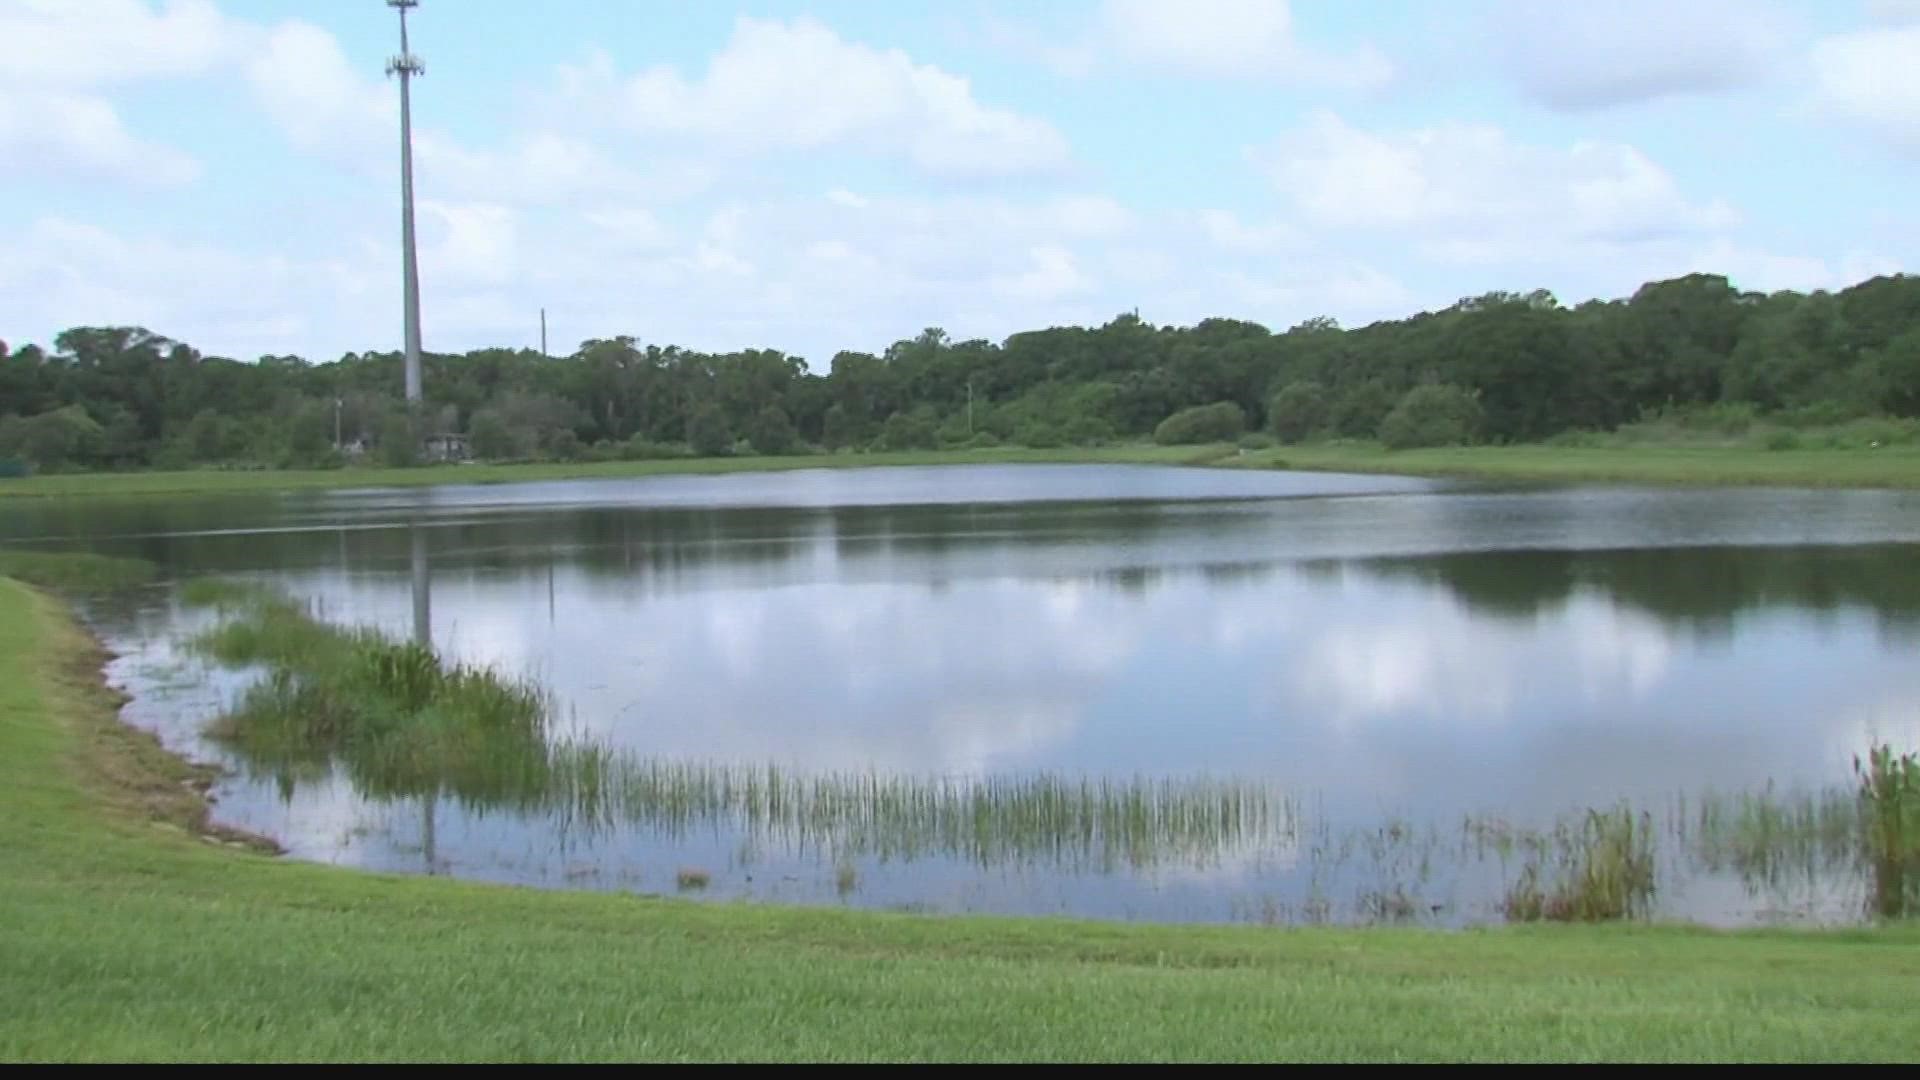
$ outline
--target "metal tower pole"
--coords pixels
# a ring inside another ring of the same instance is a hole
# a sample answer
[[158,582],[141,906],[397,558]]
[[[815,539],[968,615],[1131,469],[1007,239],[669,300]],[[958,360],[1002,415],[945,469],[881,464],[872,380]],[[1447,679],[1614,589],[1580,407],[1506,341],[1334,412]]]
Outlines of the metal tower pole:
[[409,407],[417,407],[422,399],[420,304],[415,228],[410,110],[410,84],[412,77],[424,74],[424,65],[409,50],[406,18],[408,9],[417,6],[418,0],[387,0],[388,5],[398,10],[400,26],[400,53],[389,60],[386,74],[399,76],[400,93],[404,302],[404,334],[405,396]]

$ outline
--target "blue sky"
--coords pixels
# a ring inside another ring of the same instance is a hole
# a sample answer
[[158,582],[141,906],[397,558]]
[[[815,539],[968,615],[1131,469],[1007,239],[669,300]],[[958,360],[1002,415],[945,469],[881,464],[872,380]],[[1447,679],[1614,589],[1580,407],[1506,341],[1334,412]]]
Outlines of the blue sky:
[[[414,97],[425,329],[429,349],[534,345],[545,306],[556,351],[615,333],[703,348],[778,347],[823,367],[839,348],[875,350],[934,325],[963,340],[1138,311],[1162,325],[1227,315],[1281,328],[1321,315],[1352,325],[1438,307],[1484,291],[1550,289],[1567,304],[1695,270],[1727,274],[1744,289],[1836,289],[1877,274],[1920,271],[1920,0],[1630,0],[1581,7],[1512,1],[1105,0],[706,4],[603,0],[424,0],[412,17],[415,50],[428,65]],[[376,0],[0,0],[0,341],[46,341],[69,325],[133,324],[238,358],[393,348],[400,337],[396,94],[382,67],[396,46],[393,12]]]

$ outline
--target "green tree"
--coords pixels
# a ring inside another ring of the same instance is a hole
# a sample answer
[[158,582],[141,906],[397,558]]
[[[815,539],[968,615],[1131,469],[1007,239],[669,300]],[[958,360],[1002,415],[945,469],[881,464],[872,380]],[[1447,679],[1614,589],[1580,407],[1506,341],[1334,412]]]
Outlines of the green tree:
[[1289,383],[1274,394],[1268,405],[1268,428],[1277,439],[1285,443],[1298,443],[1330,427],[1328,396],[1324,387],[1316,381],[1300,380]]
[[822,423],[822,443],[828,450],[837,450],[854,444],[858,437],[858,428],[844,405],[836,402],[824,411]]
[[1245,428],[1245,414],[1240,406],[1232,402],[1218,402],[1208,405],[1194,406],[1177,412],[1163,420],[1156,428],[1154,434],[1155,442],[1164,445],[1196,444],[1236,440]]
[[1456,386],[1428,384],[1411,389],[1382,421],[1379,433],[1382,442],[1390,449],[1460,445],[1472,442],[1478,437],[1483,421],[1481,406],[1472,394]]
[[497,461],[518,456],[512,432],[497,412],[487,409],[474,414],[469,425],[469,443],[472,451],[480,460]]
[[777,405],[769,404],[758,413],[748,431],[748,441],[756,453],[764,455],[782,455],[792,452],[797,442],[797,433],[787,413]]
[[1351,385],[1334,397],[1330,408],[1333,431],[1340,436],[1350,438],[1368,438],[1374,436],[1385,416],[1396,404],[1395,396],[1382,379],[1369,379]]
[[932,417],[923,411],[917,410],[912,413],[895,412],[887,418],[877,442],[882,450],[896,450],[933,449],[937,444],[937,426]]
[[379,445],[380,458],[384,464],[390,467],[407,467],[419,464],[420,442],[413,419],[404,413],[396,411],[390,414],[382,424]]
[[733,446],[733,437],[718,406],[708,403],[696,408],[687,423],[687,437],[693,454],[698,457],[715,457],[730,454]]

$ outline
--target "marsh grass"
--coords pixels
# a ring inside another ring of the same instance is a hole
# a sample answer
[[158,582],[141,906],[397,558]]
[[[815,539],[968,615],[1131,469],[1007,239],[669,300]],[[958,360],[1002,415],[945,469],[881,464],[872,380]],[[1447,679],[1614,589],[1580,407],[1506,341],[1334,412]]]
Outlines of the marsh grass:
[[1563,823],[1547,833],[1528,835],[1521,843],[1526,856],[1518,880],[1507,889],[1502,912],[1512,921],[1599,922],[1637,917],[1647,911],[1655,894],[1655,835],[1651,814],[1622,805],[1609,810],[1588,810],[1577,824]]
[[1866,856],[1871,866],[1871,902],[1874,914],[1884,918],[1904,917],[1920,905],[1920,754],[1896,755],[1889,745],[1875,746],[1863,760],[1856,758],[1854,765],[1863,807]]
[[1730,794],[1709,793],[1699,798],[1695,809],[1677,814],[1678,837],[1701,868],[1711,871],[1732,870],[1752,891],[1814,881],[1822,877],[1855,872],[1861,868],[1863,829],[1862,801],[1856,792],[1837,786],[1814,791],[1781,792],[1770,785],[1760,790]]
[[639,823],[671,837],[721,827],[737,828],[753,840],[837,856],[905,860],[938,855],[990,866],[1031,863],[1107,870],[1172,862],[1205,864],[1229,848],[1254,845],[1284,846],[1293,842],[1296,819],[1291,803],[1264,785],[1200,778],[1075,779],[1054,775],[937,777],[869,772],[800,772],[772,765],[667,761],[591,745],[562,745],[554,754],[552,797],[582,823]]
[[108,592],[145,585],[156,578],[156,565],[148,560],[105,556],[82,552],[46,552],[0,549],[0,577],[6,577],[62,593],[93,593]]
[[395,796],[448,793],[459,799],[483,803],[536,801],[546,786],[547,705],[538,687],[471,666],[443,664],[430,648],[414,643],[391,641],[369,630],[337,628],[317,621],[302,606],[277,595],[216,588],[194,598],[226,608],[230,617],[191,639],[190,646],[229,666],[264,666],[266,675],[246,691],[234,709],[212,721],[205,733],[239,752],[253,767],[278,772],[284,784],[336,761],[344,763],[357,786],[371,794]]
[[1262,785],[1198,778],[943,777],[856,772],[800,772],[777,765],[668,761],[589,742],[550,739],[551,710],[541,687],[482,668],[445,663],[430,647],[321,623],[303,606],[276,594],[222,586],[196,592],[194,599],[221,607],[225,618],[192,639],[191,646],[227,665],[264,667],[265,675],[205,731],[284,788],[339,762],[362,792],[384,798],[445,793],[471,806],[550,814],[563,828],[586,832],[636,824],[676,838],[695,830],[735,829],[752,839],[843,859],[951,857],[985,866],[1027,862],[1108,870],[1177,861],[1202,865],[1230,847],[1290,842],[1295,816],[1285,799]]

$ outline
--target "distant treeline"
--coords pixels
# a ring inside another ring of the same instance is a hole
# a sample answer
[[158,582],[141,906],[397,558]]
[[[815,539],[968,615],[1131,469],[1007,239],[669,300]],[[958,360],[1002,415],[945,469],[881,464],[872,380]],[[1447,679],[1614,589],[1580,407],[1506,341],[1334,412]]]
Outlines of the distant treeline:
[[52,349],[0,346],[0,469],[128,469],[201,465],[328,466],[360,451],[393,465],[415,461],[426,435],[462,435],[473,456],[494,460],[639,457],[1014,444],[1050,446],[1155,438],[1163,442],[1208,442],[1251,437],[1379,439],[1391,446],[1537,441],[1568,432],[1603,432],[1671,410],[1724,409],[1781,416],[1790,424],[1920,415],[1920,275],[1881,276],[1836,293],[1741,293],[1725,277],[1700,274],[1644,285],[1629,298],[1563,307],[1547,292],[1486,294],[1437,311],[1349,330],[1320,318],[1278,333],[1256,323],[1216,318],[1188,327],[1156,327],[1125,314],[1097,328],[1063,327],[1018,333],[1001,342],[952,340],[937,328],[873,353],[841,351],[823,373],[775,349],[709,354],[622,337],[587,341],[565,358],[499,348],[425,357],[428,407],[416,416],[403,407],[398,353],[349,354],[329,363],[274,355],[249,363],[211,356],[142,328],[75,328],[58,335]]

